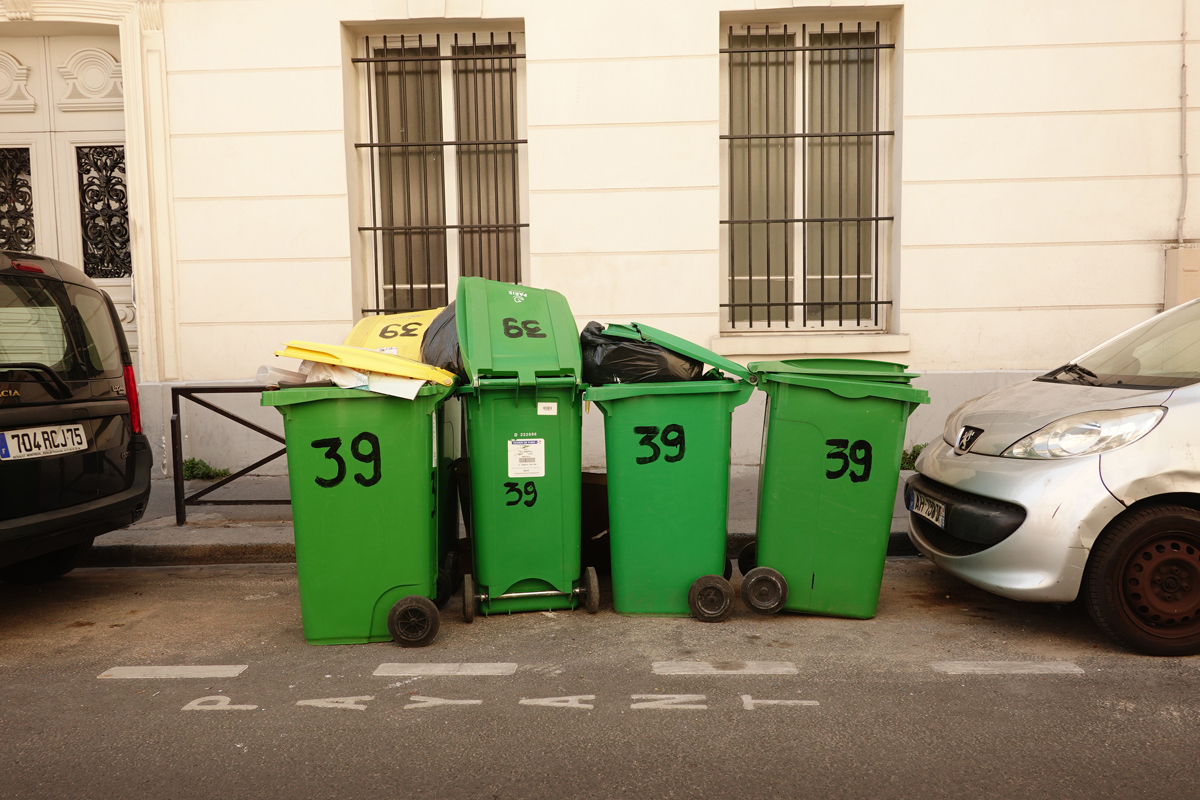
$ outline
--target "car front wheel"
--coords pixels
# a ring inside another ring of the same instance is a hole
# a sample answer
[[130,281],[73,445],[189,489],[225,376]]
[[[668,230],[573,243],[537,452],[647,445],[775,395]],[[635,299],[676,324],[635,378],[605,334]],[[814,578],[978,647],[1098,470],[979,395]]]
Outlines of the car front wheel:
[[1119,643],[1146,654],[1161,656],[1180,656],[1200,653],[1200,512],[1182,506],[1164,506],[1137,511],[1119,521],[1101,537],[1093,550],[1086,579],[1086,600],[1091,616],[1104,632]]

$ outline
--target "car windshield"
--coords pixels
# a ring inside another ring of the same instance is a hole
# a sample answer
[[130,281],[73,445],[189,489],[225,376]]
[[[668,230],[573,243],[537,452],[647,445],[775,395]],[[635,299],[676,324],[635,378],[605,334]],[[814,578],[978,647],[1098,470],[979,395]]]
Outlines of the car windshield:
[[1200,302],[1193,302],[1157,316],[1148,323],[1131,330],[1071,363],[1041,377],[1045,379],[1101,386],[1136,388],[1175,388],[1200,382]]

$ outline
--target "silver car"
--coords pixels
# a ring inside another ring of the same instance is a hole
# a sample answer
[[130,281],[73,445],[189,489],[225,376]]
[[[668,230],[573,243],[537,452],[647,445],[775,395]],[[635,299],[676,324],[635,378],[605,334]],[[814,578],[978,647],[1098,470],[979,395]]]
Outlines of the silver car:
[[1043,376],[967,402],[950,414],[941,440],[925,448],[905,489],[912,540],[920,551],[945,570],[981,588],[1014,599],[1047,602],[1072,602],[1081,592],[1094,620],[1113,640],[1155,656],[1200,653],[1200,300],[1158,315]]

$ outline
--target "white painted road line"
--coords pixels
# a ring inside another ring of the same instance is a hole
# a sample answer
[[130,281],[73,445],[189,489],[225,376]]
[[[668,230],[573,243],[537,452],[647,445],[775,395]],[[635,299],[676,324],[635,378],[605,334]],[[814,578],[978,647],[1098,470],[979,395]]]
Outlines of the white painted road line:
[[1083,674],[1084,670],[1071,662],[1061,661],[1039,662],[991,661],[952,661],[948,662],[935,662],[930,665],[934,670],[953,675],[976,674],[984,675],[1007,674]]
[[749,695],[740,695],[743,705],[743,710],[753,710],[761,706],[819,706],[819,701],[805,700],[769,699],[763,699],[755,700]]
[[190,665],[188,666],[158,666],[114,667],[99,675],[98,679],[169,679],[192,678],[230,678],[235,677],[248,668],[248,665]]
[[500,676],[515,674],[518,664],[505,662],[489,663],[388,663],[380,664],[373,674],[375,676]]
[[180,710],[199,710],[203,711],[218,710],[255,710],[259,706],[252,704],[248,704],[234,705],[228,696],[220,696],[218,695],[199,698],[188,703]]
[[798,671],[793,662],[739,661],[716,662],[698,661],[676,661],[674,662],[653,662],[652,667],[653,674],[664,675],[795,675]]
[[438,706],[457,705],[480,705],[484,702],[479,699],[450,699],[436,698],[417,695],[412,695],[407,699],[414,701],[403,706],[404,709],[429,708]]

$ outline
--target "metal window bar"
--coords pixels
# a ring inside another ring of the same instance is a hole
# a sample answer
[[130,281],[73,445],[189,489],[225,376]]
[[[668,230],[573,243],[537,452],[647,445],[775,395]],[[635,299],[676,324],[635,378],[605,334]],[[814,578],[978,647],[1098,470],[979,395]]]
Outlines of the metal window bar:
[[[729,132],[721,137],[728,149],[728,218],[720,221],[727,227],[728,256],[727,317],[730,328],[765,329],[881,326],[881,309],[892,302],[880,298],[879,227],[895,219],[880,212],[880,144],[895,131],[880,129],[881,52],[895,48],[882,40],[882,26],[844,25],[728,27],[728,46],[720,51],[729,60]],[[798,179],[800,215],[791,211]]]
[[[478,275],[515,283],[521,281],[520,229],[529,226],[519,220],[519,149],[528,143],[517,135],[516,59],[523,59],[511,32],[499,37],[494,32],[482,40],[474,33],[468,41],[456,34],[447,53],[440,35],[363,37],[363,55],[351,62],[368,65],[368,141],[355,144],[367,152],[371,177],[372,223],[358,228],[371,235],[376,287],[373,308],[362,308],[363,313],[387,313],[437,307],[448,302],[447,256],[449,235],[458,235],[459,275]],[[445,160],[447,147],[453,147],[457,174],[458,224],[448,224],[446,217]],[[446,137],[442,129],[442,62],[449,63],[452,77],[455,127],[454,139]]]
[[[202,498],[258,468],[286,454],[286,446],[284,438],[223,408],[195,396],[201,394],[262,393],[263,386],[193,385],[189,386],[176,386],[171,388],[171,450],[176,520],[177,527],[186,524],[187,506],[258,505],[291,505],[290,499],[206,500]],[[181,417],[181,399],[186,399],[218,414],[285,446],[277,451],[215,483],[190,495],[186,494],[183,475],[184,467],[183,441]]]

